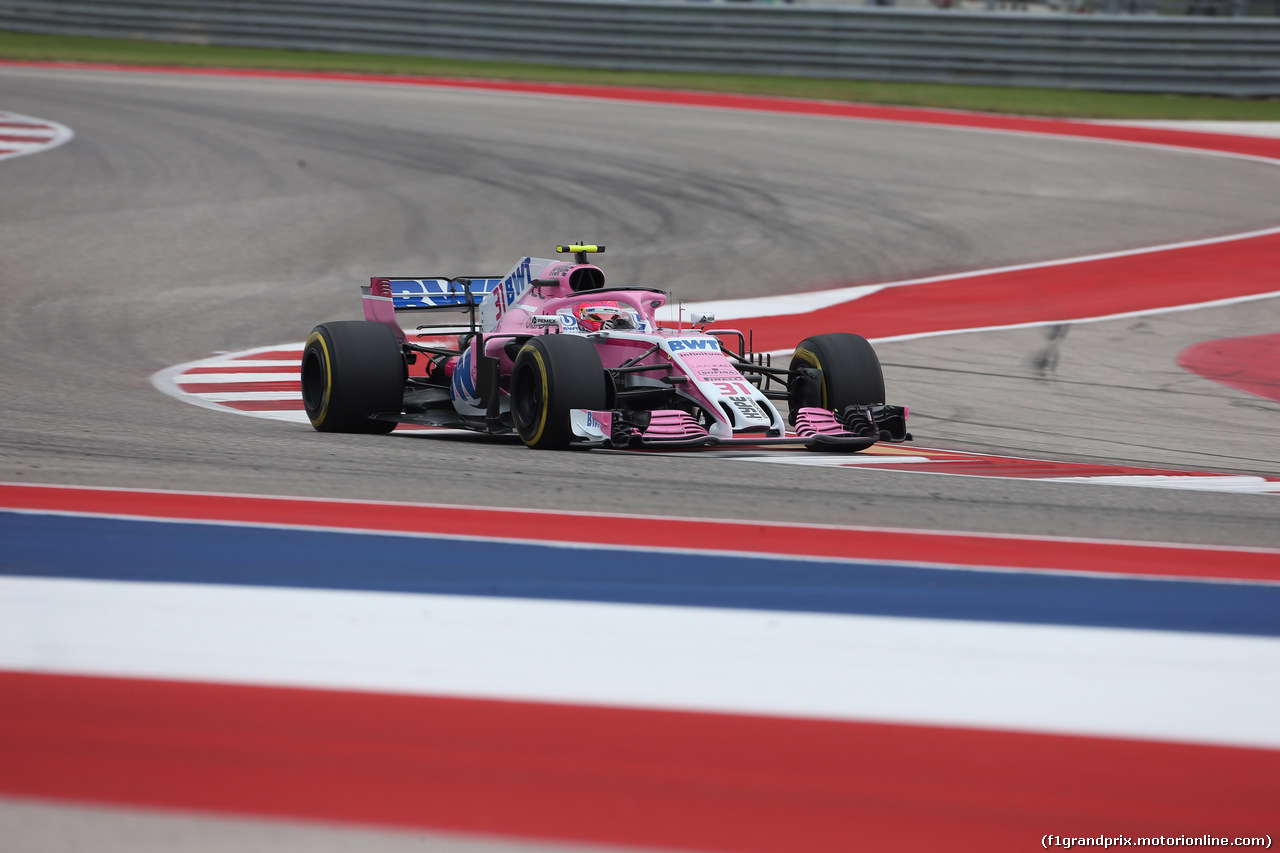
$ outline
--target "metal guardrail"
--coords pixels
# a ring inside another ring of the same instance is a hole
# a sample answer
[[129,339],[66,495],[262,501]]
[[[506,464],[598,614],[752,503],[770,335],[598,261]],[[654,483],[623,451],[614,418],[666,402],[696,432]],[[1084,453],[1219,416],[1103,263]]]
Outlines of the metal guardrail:
[[601,68],[794,75],[817,77],[1246,96],[1280,96],[1280,20],[1179,18],[1136,16],[1060,16],[803,5],[701,4],[635,0],[94,0],[0,0],[0,30],[125,37],[181,42],[515,61]]

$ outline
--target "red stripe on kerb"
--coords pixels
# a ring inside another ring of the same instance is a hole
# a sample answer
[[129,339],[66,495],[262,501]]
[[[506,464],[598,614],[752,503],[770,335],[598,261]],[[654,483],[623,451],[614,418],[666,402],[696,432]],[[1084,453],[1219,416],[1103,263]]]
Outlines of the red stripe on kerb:
[[1124,256],[970,276],[959,275],[942,281],[892,287],[843,304],[809,313],[750,319],[758,350],[792,348],[818,326],[833,329],[855,329],[865,337],[873,338],[1099,317],[1273,292],[1280,288],[1275,271],[1280,252],[1280,233],[1252,238]]
[[229,382],[222,383],[214,382],[183,382],[179,380],[177,384],[184,391],[190,393],[216,393],[301,391],[301,385],[300,380]]
[[12,142],[29,143],[48,143],[54,140],[48,136],[25,136],[6,134],[0,134],[0,141],[12,143]]
[[1178,355],[1177,363],[1182,368],[1203,377],[1266,399],[1280,401],[1280,333],[1201,342],[1184,350]]
[[783,853],[794,851],[1031,849],[1046,832],[1079,836],[1274,832],[1275,803],[1280,801],[1280,751],[895,725],[134,680],[0,673],[0,789],[8,794],[657,847]]
[[278,360],[282,361],[287,360],[300,362],[303,352],[300,348],[299,350],[275,350],[266,352],[251,353],[237,356],[232,360]]
[[1280,550],[1171,546],[1136,543],[838,527],[827,527],[712,520],[462,507],[425,504],[388,504],[267,497],[0,484],[0,508],[140,516],[151,518],[273,524],[448,535],[647,548],[671,548],[1021,569],[1080,571],[1117,574],[1280,582]]

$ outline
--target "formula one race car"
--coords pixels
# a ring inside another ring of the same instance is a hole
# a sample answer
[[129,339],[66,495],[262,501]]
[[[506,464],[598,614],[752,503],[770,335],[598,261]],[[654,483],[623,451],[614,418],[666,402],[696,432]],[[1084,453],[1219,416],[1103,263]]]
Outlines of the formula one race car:
[[[798,344],[788,368],[774,367],[768,355],[748,352],[746,336],[739,330],[708,328],[713,316],[698,316],[663,328],[654,314],[667,300],[666,293],[645,287],[607,287],[604,271],[587,261],[587,254],[605,251],[602,245],[558,245],[557,252],[574,254],[574,262],[525,257],[503,277],[376,277],[362,289],[365,321],[328,322],[314,328],[300,363],[304,406],[314,429],[330,432],[387,433],[400,423],[466,429],[497,435],[516,433],[531,448],[679,448],[713,445],[799,444],[815,449],[859,451],[879,441],[907,442],[907,408],[885,404],[882,367],[866,339],[850,333],[815,334]],[[465,322],[417,326],[417,338],[437,335],[423,342],[412,342],[397,320],[397,311],[451,311],[465,315]],[[787,400],[791,433],[772,400]],[[447,330],[458,337],[439,338]]]

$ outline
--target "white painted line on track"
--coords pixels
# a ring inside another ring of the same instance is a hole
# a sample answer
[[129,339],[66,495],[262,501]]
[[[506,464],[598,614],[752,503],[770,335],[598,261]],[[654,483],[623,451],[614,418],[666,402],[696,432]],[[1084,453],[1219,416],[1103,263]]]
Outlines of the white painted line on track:
[[255,401],[298,401],[302,398],[299,391],[251,391],[229,392],[207,392],[201,391],[191,395],[202,400],[214,403],[227,403]]
[[[771,316],[806,314],[865,297],[889,288],[935,280],[947,280],[957,276],[945,276],[940,278],[912,280],[880,284],[864,285],[784,295],[667,304],[657,310],[654,315],[661,321],[674,322],[700,312],[715,313],[717,322]],[[960,275],[976,275],[980,273]]]
[[0,577],[0,670],[148,678],[832,719],[912,723],[1280,748],[1280,639],[1171,632],[703,608],[277,588]]
[[197,373],[185,375],[181,380],[181,385],[212,385],[249,382],[266,382],[299,381],[297,367],[290,365],[290,370],[286,373]]
[[[247,411],[239,413],[259,417],[266,415],[270,416],[268,419],[304,425],[310,427],[311,425],[309,419],[304,410],[295,410],[293,411],[263,413]],[[220,407],[216,407],[222,410],[226,411]]]
[[1199,476],[1156,475],[1102,475],[1090,477],[1057,477],[1043,478],[1047,482],[1086,483],[1154,488],[1225,492],[1245,494],[1280,494],[1280,482],[1249,475]]

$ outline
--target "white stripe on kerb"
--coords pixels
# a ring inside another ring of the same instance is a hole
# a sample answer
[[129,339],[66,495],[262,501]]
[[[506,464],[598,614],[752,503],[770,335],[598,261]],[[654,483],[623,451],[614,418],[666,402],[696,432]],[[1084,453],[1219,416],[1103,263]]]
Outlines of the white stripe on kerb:
[[0,142],[0,149],[4,149],[0,156],[0,160],[46,151],[64,144],[74,138],[74,132],[69,128],[58,123],[10,112],[0,112],[0,121],[16,121],[27,122],[40,127],[28,128],[0,128],[0,135],[11,130],[13,135],[39,135],[47,137],[39,142]]
[[288,401],[295,402],[302,399],[300,391],[294,390],[292,391],[252,391],[230,392],[199,392],[191,394],[191,397],[214,403],[223,403],[249,401],[274,401],[283,402]]
[[846,720],[879,721],[1280,748],[1280,638],[822,614],[346,591],[0,577],[0,668],[17,671],[184,680]]
[[194,374],[190,373],[182,375],[177,381],[181,386],[204,385],[214,385],[251,382],[300,382],[300,375],[297,371],[289,373],[248,373]]

